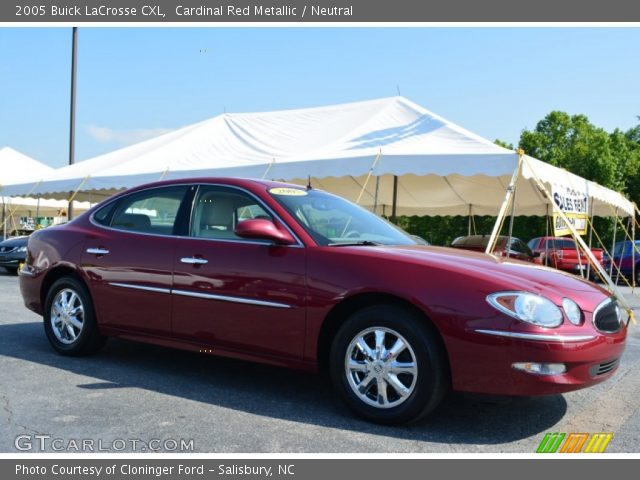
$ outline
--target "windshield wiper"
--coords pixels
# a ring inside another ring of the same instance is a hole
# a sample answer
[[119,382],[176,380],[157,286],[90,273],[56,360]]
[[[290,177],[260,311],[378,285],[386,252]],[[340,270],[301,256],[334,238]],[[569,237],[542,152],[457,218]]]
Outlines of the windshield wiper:
[[364,241],[342,242],[329,243],[328,246],[376,246],[385,245],[379,242],[368,240],[364,240]]

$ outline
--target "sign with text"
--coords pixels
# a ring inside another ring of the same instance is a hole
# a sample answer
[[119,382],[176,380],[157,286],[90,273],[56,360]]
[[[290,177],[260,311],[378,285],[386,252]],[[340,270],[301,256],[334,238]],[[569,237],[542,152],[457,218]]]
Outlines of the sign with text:
[[[555,203],[563,212],[578,234],[583,235],[587,233],[588,213],[588,197],[585,193],[566,186],[554,185],[552,187],[552,196]],[[571,232],[562,217],[557,213],[553,213],[554,236],[558,236],[569,235]]]

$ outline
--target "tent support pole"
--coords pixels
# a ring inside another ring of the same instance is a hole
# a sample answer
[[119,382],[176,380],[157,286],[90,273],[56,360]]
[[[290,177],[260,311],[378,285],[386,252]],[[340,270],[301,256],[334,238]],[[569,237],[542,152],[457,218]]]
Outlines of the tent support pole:
[[548,203],[544,206],[546,207],[545,226],[545,254],[544,261],[541,263],[544,265],[548,265],[548,259],[549,239],[548,241],[549,233],[549,227],[550,223],[549,212],[549,205]]
[[[71,81],[70,104],[70,119],[69,142],[69,165],[75,164],[75,158],[74,154],[75,146],[75,124],[76,102],[76,89],[77,67],[77,27],[72,27],[72,48]],[[68,204],[67,217],[70,221],[73,217],[73,200],[70,200]]]
[[397,223],[397,197],[398,181],[398,177],[394,174],[393,181],[393,194],[392,205],[391,222],[395,224]]
[[377,214],[378,199],[379,193],[379,185],[380,177],[376,175],[376,181],[374,198],[373,213]]
[[613,221],[613,235],[611,253],[612,257],[611,261],[610,266],[609,276],[612,277],[613,268],[614,260],[614,251],[616,242],[617,224],[617,208],[616,206],[615,213],[615,217]]
[[38,195],[37,200],[36,211],[35,226],[37,230],[38,220],[38,219],[40,215],[40,195]]
[[518,160],[517,165],[513,173],[505,195],[505,197],[501,206],[488,243],[484,253],[491,254],[493,250],[502,225],[503,218],[505,217],[506,211],[512,199],[516,186],[517,180],[520,174],[524,152],[521,150],[518,151]]
[[636,248],[635,239],[635,212],[636,208],[634,203],[634,209],[633,216],[630,218],[632,230],[632,292],[633,294],[636,286],[635,263],[635,252]]
[[473,205],[469,204],[469,209],[468,228],[468,236],[471,236],[472,222],[472,206]]
[[3,229],[3,238],[5,238],[6,240],[7,232],[7,209],[4,195],[2,198],[2,209]]
[[513,234],[514,219],[516,198],[517,192],[514,185],[514,189],[511,201],[510,218],[508,234],[508,240],[506,246],[506,255],[508,259],[510,257],[511,245]]
[[[593,199],[591,199],[591,203],[590,208],[591,208],[590,215],[590,222],[589,237],[588,244],[590,251],[592,247],[593,225],[594,216],[593,213]],[[587,273],[586,278],[588,279],[590,278],[591,268],[591,263],[587,261]]]

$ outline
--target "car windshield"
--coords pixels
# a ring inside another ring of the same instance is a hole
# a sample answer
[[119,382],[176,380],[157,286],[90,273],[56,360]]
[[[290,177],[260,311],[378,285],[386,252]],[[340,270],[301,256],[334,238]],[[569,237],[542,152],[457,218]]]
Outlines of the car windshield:
[[357,205],[339,197],[322,191],[299,188],[284,188],[276,187],[269,190],[272,197],[290,213],[319,245],[324,246],[355,245],[415,245],[418,243],[409,234],[385,220]]

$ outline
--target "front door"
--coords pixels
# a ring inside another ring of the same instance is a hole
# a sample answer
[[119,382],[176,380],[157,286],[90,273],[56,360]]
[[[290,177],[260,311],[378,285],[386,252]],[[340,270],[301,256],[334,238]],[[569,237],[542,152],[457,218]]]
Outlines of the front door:
[[235,235],[234,229],[238,222],[252,218],[262,218],[280,222],[255,196],[236,187],[200,186],[196,196],[191,220],[190,237],[177,239],[174,261],[173,310],[173,335],[200,345],[216,347],[231,351],[247,351],[254,355],[302,358],[305,327],[305,249],[302,245],[280,246],[263,241],[243,239]]

